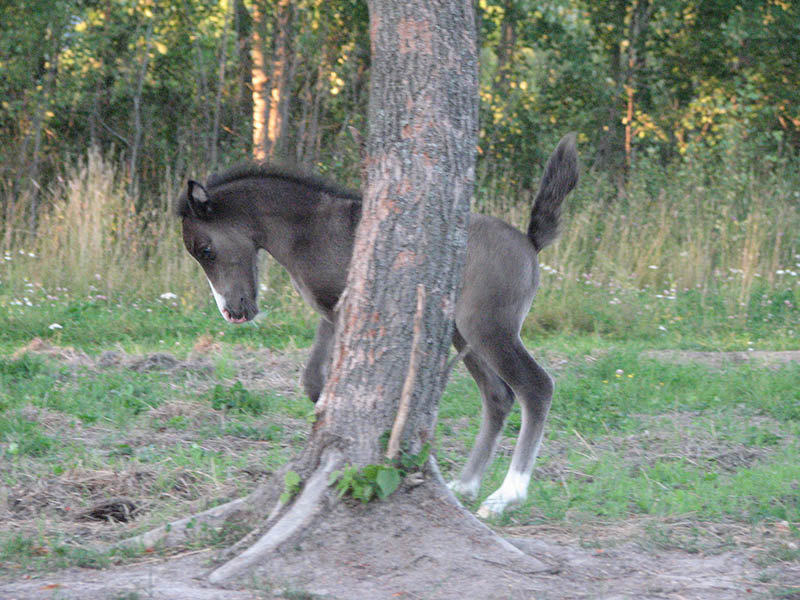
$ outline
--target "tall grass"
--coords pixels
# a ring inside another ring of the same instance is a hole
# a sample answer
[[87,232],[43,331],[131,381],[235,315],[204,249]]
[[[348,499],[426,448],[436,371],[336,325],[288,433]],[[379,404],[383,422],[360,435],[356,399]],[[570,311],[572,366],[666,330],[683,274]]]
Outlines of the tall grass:
[[177,221],[170,214],[171,195],[175,186],[173,182],[164,182],[164,196],[152,203],[155,207],[148,210],[137,210],[137,200],[130,195],[119,166],[95,149],[90,149],[85,157],[69,168],[53,187],[45,193],[45,200],[50,209],[43,212],[36,231],[4,237],[11,241],[4,250],[9,286],[30,279],[50,289],[58,287],[68,289],[74,294],[150,294],[178,290],[191,295],[197,287],[195,266],[182,247]]
[[[596,328],[586,309],[588,288],[602,288],[611,295],[626,290],[671,296],[686,291],[723,298],[724,310],[732,315],[746,312],[753,290],[790,289],[797,299],[800,246],[800,175],[788,168],[767,170],[736,160],[714,167],[695,160],[665,167],[644,164],[634,169],[623,188],[600,173],[584,172],[578,188],[566,201],[561,240],[542,253],[544,284],[536,305],[537,319],[561,327]],[[10,235],[14,223],[6,219],[0,243],[4,243],[4,260],[0,260],[0,281],[5,286],[23,285],[22,281],[36,281],[46,287],[62,286],[76,293],[115,294],[159,294],[170,290],[190,303],[208,295],[200,270],[181,245],[178,222],[169,209],[180,182],[165,180],[161,197],[146,203],[129,195],[119,165],[92,149],[45,194],[49,210],[45,211],[35,232]],[[518,197],[503,191],[502,181],[478,191],[475,204],[524,228],[530,211],[530,194]],[[268,275],[271,287],[288,286],[288,279],[273,268]],[[17,205],[16,214],[25,214],[24,200]],[[142,211],[141,204],[156,207]]]
[[[604,173],[583,172],[578,188],[568,197],[564,209],[562,238],[539,257],[544,266],[543,284],[535,310],[541,321],[584,329],[593,326],[582,313],[589,289],[603,288],[607,293],[642,292],[670,298],[687,291],[722,301],[725,314],[745,317],[754,294],[776,289],[789,290],[799,300],[800,242],[800,171],[795,167],[765,169],[735,159],[724,165],[688,161],[666,167],[644,164],[633,170],[625,187],[612,183]],[[498,213],[523,228],[528,222],[531,198],[528,194],[516,201],[479,195],[476,202],[484,211]]]
[[[613,280],[641,288],[656,286],[711,289],[729,283],[731,273],[740,275],[732,286],[745,298],[756,281],[763,280],[770,286],[776,283],[776,271],[794,268],[800,247],[800,175],[755,171],[734,172],[724,168],[710,176],[703,165],[680,164],[667,169],[648,165],[634,171],[626,187],[619,191],[604,175],[592,172],[583,173],[578,189],[566,200],[561,239],[541,257],[544,262],[574,281],[586,274],[604,280]],[[528,198],[504,215],[521,227],[526,223],[529,212]],[[483,204],[492,212],[493,202],[489,200]]]

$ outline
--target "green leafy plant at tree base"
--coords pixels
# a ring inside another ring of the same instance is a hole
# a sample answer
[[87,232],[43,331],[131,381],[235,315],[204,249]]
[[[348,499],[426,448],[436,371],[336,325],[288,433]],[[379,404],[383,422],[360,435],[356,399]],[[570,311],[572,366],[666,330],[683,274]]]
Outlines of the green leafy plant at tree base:
[[340,470],[334,471],[329,477],[329,485],[336,487],[340,498],[348,495],[365,503],[375,499],[384,499],[396,491],[405,477],[409,474],[420,470],[427,460],[430,452],[430,444],[426,442],[418,454],[411,455],[404,452],[392,463],[366,465],[360,468],[349,465]]

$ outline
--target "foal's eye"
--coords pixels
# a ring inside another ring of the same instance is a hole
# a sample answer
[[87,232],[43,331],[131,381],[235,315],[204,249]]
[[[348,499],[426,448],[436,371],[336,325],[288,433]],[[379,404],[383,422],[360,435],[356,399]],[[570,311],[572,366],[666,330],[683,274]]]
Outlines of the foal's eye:
[[209,246],[204,246],[199,252],[199,257],[206,260],[210,260],[214,258],[214,254],[212,248]]

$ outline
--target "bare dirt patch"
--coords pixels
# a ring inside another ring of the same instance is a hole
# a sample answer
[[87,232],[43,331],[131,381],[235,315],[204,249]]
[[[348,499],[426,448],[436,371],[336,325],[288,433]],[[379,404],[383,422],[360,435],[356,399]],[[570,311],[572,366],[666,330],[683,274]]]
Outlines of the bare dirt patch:
[[[759,545],[768,538],[761,532],[743,532],[748,542],[732,550],[708,552],[653,547],[639,539],[642,523],[629,524],[625,532],[618,525],[562,529],[546,526],[501,530],[513,544],[544,566],[541,570],[524,561],[496,564],[488,548],[475,547],[468,539],[449,538],[435,528],[437,517],[423,498],[408,508],[424,512],[431,523],[431,537],[410,539],[403,535],[405,519],[413,515],[395,512],[377,515],[380,531],[362,528],[317,531],[320,537],[306,537],[296,542],[311,549],[323,539],[327,545],[345,544],[354,536],[374,538],[372,551],[345,562],[336,552],[327,553],[329,565],[309,564],[297,559],[296,552],[267,566],[254,580],[227,590],[210,587],[203,579],[213,567],[214,551],[198,551],[181,556],[101,570],[70,569],[34,580],[0,583],[0,591],[7,600],[49,599],[53,598],[99,600],[131,598],[239,600],[253,598],[338,598],[351,600],[384,598],[475,599],[660,599],[731,600],[745,598],[797,598],[790,586],[800,583],[800,566],[778,561],[763,565]],[[386,530],[395,532],[400,553],[389,553],[384,540]],[[464,568],[464,553],[486,564],[486,569]],[[449,574],[446,578],[431,579],[432,567]],[[339,576],[314,577],[322,568]],[[378,503],[364,510],[381,512],[383,507]],[[269,573],[281,572],[280,579]]]
[[[800,563],[792,558],[797,543],[787,523],[748,526],[740,523],[702,523],[692,519],[632,519],[622,523],[575,523],[497,528],[509,541],[544,565],[537,572],[513,564],[495,565],[490,555],[484,557],[488,570],[505,574],[489,579],[478,570],[464,570],[458,557],[465,552],[478,553],[465,539],[403,539],[404,515],[387,511],[377,502],[363,510],[379,512],[380,531],[361,529],[317,532],[343,545],[352,536],[375,536],[375,550],[358,561],[337,565],[335,552],[329,557],[341,576],[321,581],[314,577],[316,565],[299,562],[281,565],[280,580],[265,570],[258,581],[244,581],[239,589],[218,589],[203,579],[213,567],[216,549],[191,550],[172,557],[150,557],[100,570],[72,568],[50,574],[0,577],[0,596],[3,600],[62,599],[103,600],[129,598],[240,600],[255,598],[442,598],[526,598],[681,599],[800,598]],[[74,471],[44,479],[35,475],[0,498],[0,528],[7,530],[38,528],[64,533],[67,542],[86,547],[128,535],[148,505],[140,499],[155,487],[155,472],[146,468],[118,472]],[[670,457],[701,462],[713,456],[718,464],[732,469],[761,460],[764,449],[738,444],[721,444],[693,415],[660,415],[634,436],[601,438],[585,448],[587,453],[624,448],[627,469]],[[94,358],[76,351],[37,344],[26,351],[38,352],[76,368],[145,370],[188,373],[202,390],[220,381],[213,376],[217,348],[206,344],[185,360],[159,353],[141,357],[109,352]],[[285,354],[234,347],[231,352],[232,379],[240,380],[250,389],[269,389],[295,395],[302,353]],[[163,436],[192,436],[191,425],[185,432],[159,431],[158,425],[180,415],[195,427],[214,416],[209,409],[184,400],[162,404],[148,413],[153,429],[132,432],[126,441],[132,448]],[[157,488],[176,497],[187,514],[204,506],[203,496],[228,497],[236,494],[235,487],[215,488],[200,475],[175,471],[171,486]],[[563,478],[567,451],[581,440],[548,441],[549,464],[538,470],[536,477]],[[403,563],[385,563],[379,544],[386,531],[397,531],[397,542],[405,549]],[[217,443],[230,452],[259,454],[258,443],[225,437]],[[40,409],[33,418],[61,430],[60,414]],[[432,581],[429,575],[433,563],[450,573],[449,580]],[[434,512],[426,498],[414,498],[408,509]],[[778,359],[756,358],[766,364],[781,364],[785,352]],[[84,443],[94,443],[102,432],[82,437]],[[252,483],[268,474],[262,469],[251,474]],[[714,366],[724,366],[730,359],[708,360]],[[301,429],[307,424],[286,422],[286,426]],[[85,508],[72,510],[80,498]],[[298,543],[315,545],[313,537]],[[683,358],[690,362],[701,359],[694,355]]]

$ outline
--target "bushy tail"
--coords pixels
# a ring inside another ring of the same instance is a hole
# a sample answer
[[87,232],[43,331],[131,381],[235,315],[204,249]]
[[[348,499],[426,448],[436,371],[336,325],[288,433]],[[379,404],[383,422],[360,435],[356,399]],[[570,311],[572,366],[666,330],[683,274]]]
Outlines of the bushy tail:
[[548,161],[531,212],[531,218],[528,228],[528,236],[538,252],[550,244],[557,238],[559,231],[559,223],[562,202],[567,195],[575,186],[578,180],[578,162],[575,133],[570,133],[563,137]]

